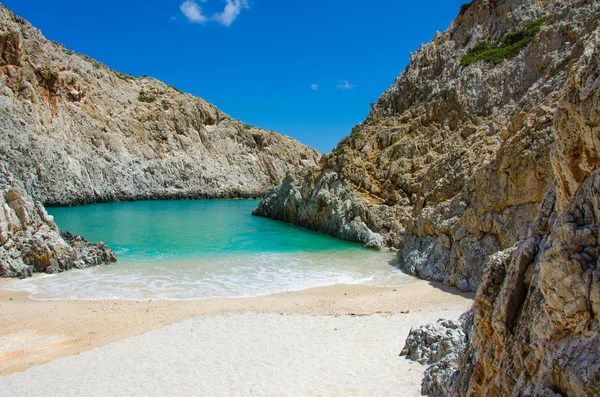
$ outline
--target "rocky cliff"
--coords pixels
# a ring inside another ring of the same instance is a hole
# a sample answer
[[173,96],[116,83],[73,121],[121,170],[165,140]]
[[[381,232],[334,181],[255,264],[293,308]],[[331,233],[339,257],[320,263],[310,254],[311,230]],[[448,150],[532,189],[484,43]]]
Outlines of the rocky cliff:
[[234,197],[259,196],[281,180],[289,170],[293,174],[306,167],[315,165],[319,153],[292,139],[273,132],[253,127],[231,118],[204,100],[182,92],[148,76],[138,78],[117,72],[83,55],[76,54],[60,45],[49,41],[35,28],[0,5],[0,161],[36,200],[53,205],[122,200],[169,198]]
[[[600,396],[600,259],[600,52],[600,2],[589,0],[536,1],[526,0],[476,0],[464,6],[450,28],[413,54],[406,70],[380,98],[367,119],[322,160],[320,167],[299,177],[289,176],[281,186],[271,191],[256,213],[292,221],[320,230],[352,220],[364,232],[352,238],[366,243],[364,230],[381,235],[385,244],[397,247],[401,264],[408,272],[477,293],[472,312],[463,319],[463,348],[454,343],[461,334],[454,323],[444,332],[445,323],[417,329],[410,336],[404,353],[419,359],[425,351],[431,367],[427,370],[422,392],[431,395],[476,396]],[[342,229],[333,228],[332,234],[345,237]],[[450,346],[442,354],[438,346]]]
[[557,139],[550,152],[554,180],[539,208],[537,219],[531,226],[527,236],[510,248],[496,253],[488,258],[485,273],[474,304],[474,317],[465,323],[469,331],[467,352],[459,362],[455,377],[448,386],[454,396],[522,395],[543,396],[600,396],[600,234],[600,73],[600,30],[597,23],[600,4],[590,2],[586,5],[595,13],[594,31],[582,38],[582,52],[579,58],[570,64],[568,77],[552,124]]
[[[371,113],[332,153],[324,155],[319,167],[299,175],[289,175],[282,185],[271,190],[255,214],[289,221],[348,239],[368,243],[380,235],[383,245],[398,247],[402,264],[408,272],[475,292],[482,278],[486,258],[493,253],[511,246],[524,237],[537,217],[542,200],[555,179],[550,153],[556,139],[555,117],[572,66],[583,54],[586,42],[597,27],[597,5],[591,1],[478,1],[464,7],[450,27],[412,55],[408,67],[372,107]],[[466,66],[465,57],[486,43],[507,58],[500,61],[478,61]],[[517,52],[503,54],[503,43],[517,42]]]
[[237,197],[257,197],[281,181],[288,172],[292,175],[316,164],[318,153],[290,138],[245,124],[228,116],[207,102],[148,77],[138,78],[120,73],[47,39],[27,22],[0,5],[0,277],[26,277],[37,271],[53,273],[69,269],[114,262],[114,254],[103,244],[90,244],[82,238],[61,233],[41,205],[67,205],[116,200]]

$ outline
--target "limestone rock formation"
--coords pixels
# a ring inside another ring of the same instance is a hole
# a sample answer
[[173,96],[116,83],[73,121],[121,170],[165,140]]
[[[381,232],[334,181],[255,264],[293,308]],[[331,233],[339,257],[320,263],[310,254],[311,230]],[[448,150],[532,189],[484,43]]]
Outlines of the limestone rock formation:
[[38,30],[0,5],[0,161],[25,188],[33,198],[47,204],[58,205],[121,200],[220,197],[257,197],[282,180],[288,170],[293,173],[316,164],[318,153],[292,139],[273,132],[253,127],[231,118],[204,100],[187,94],[149,77],[134,77],[117,72],[86,56],[77,54],[56,43],[48,41]]
[[468,341],[466,335],[471,333],[466,327],[472,324],[473,311],[471,310],[462,315],[459,321],[445,320],[440,320],[435,324],[431,324],[411,329],[404,348],[400,354],[406,358],[420,363],[429,365],[425,372],[422,384],[422,395],[441,397],[449,395],[457,377],[457,370],[459,358],[465,354]]
[[[495,252],[509,248],[526,236],[538,213],[538,209],[555,178],[550,153],[552,147],[561,150],[556,143],[556,113],[573,65],[582,56],[600,17],[597,2],[573,0],[542,2],[531,0],[476,0],[465,6],[446,32],[435,34],[434,39],[414,53],[406,69],[372,107],[371,113],[332,153],[324,155],[318,167],[303,176],[293,176],[288,184],[305,199],[313,199],[314,205],[297,208],[295,200],[288,199],[285,184],[269,193],[256,213],[282,219],[348,239],[367,243],[370,235],[380,234],[384,245],[398,247],[401,266],[409,273],[474,292],[482,280],[486,258]],[[533,31],[519,52],[499,63],[479,61],[467,67],[462,62],[464,56],[482,43],[497,47],[515,40]],[[583,152],[580,156],[587,170],[596,163]],[[575,169],[569,179],[579,179],[585,174]],[[346,228],[347,221],[354,221],[360,227]],[[328,180],[325,186],[317,182]]]
[[[310,187],[326,173],[336,176],[328,184],[343,192],[345,207],[336,202],[322,202],[320,210],[341,219],[356,219],[343,214],[359,214],[367,229],[382,235],[386,244],[398,247],[401,264],[407,272],[476,292],[472,320],[466,319],[464,327],[467,343],[460,354],[448,353],[427,370],[422,390],[432,395],[482,396],[600,396],[600,154],[600,2],[591,0],[534,1],[530,0],[476,0],[465,6],[450,27],[412,55],[410,65],[379,99],[366,121],[324,158],[309,178],[296,179],[294,190],[309,198],[320,189]],[[272,190],[261,209],[264,214],[282,214],[293,210],[292,202],[277,190]],[[485,49],[489,61],[464,59]],[[319,217],[301,215],[312,223],[309,227],[319,228]],[[423,345],[416,350],[427,352],[429,348]]]
[[29,277],[34,272],[56,273],[73,268],[82,268],[114,262],[116,258],[113,252],[103,243],[91,244],[78,236],[73,236],[69,233],[61,233],[40,202],[34,202],[13,179],[8,176],[8,172],[0,166],[0,277]]
[[317,174],[309,172],[304,175],[296,175],[288,174],[279,186],[269,191],[253,214],[260,216],[266,216],[330,234],[339,238],[363,243],[370,248],[382,248],[384,244],[381,235],[372,232],[365,224],[363,220],[368,211],[366,205],[353,195],[347,191],[337,174],[331,170],[326,170]]
[[456,385],[452,387],[454,396],[524,395],[541,396],[600,396],[600,234],[600,168],[599,164],[600,134],[600,29],[596,29],[584,42],[581,57],[570,66],[569,76],[554,122],[557,140],[551,154],[555,180],[540,207],[538,215],[527,236],[512,247],[490,256],[474,305],[474,317],[469,338],[471,351],[459,365]]
[[461,322],[449,320],[440,320],[435,324],[431,324],[411,329],[411,330],[401,354],[411,360],[416,361],[422,364],[431,364],[436,362],[450,353],[455,353],[461,349],[465,342],[465,335],[463,331]]

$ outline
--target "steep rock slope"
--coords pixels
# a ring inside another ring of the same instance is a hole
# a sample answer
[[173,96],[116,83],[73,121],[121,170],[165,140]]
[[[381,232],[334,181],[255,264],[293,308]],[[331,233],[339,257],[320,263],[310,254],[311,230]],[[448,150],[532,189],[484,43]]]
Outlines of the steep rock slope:
[[584,42],[583,55],[570,67],[568,80],[554,122],[557,138],[551,154],[555,182],[544,198],[537,218],[526,237],[512,247],[491,256],[474,304],[474,317],[465,323],[469,331],[469,345],[448,388],[454,396],[530,395],[535,396],[600,396],[600,157],[600,30],[596,29]]
[[[599,15],[597,2],[569,0],[550,2],[527,0],[477,0],[464,7],[450,27],[412,55],[408,67],[372,107],[370,115],[331,153],[323,156],[320,166],[299,176],[289,175],[280,187],[271,190],[255,214],[282,219],[366,244],[380,235],[384,245],[398,247],[401,264],[408,272],[475,292],[482,279],[486,259],[490,254],[510,247],[525,236],[538,215],[538,208],[555,178],[549,153],[556,139],[555,114],[572,66],[581,57],[591,33],[596,30]],[[499,63],[479,61],[469,65],[462,60],[464,56],[484,43],[497,47],[515,42],[523,48]]]
[[315,166],[318,153],[292,139],[273,132],[249,126],[228,116],[204,100],[182,92],[152,78],[136,78],[116,72],[85,56],[76,54],[44,38],[38,30],[0,5],[0,161],[36,200],[52,205],[121,200],[169,198],[234,197],[259,196],[280,181],[288,171],[295,173],[307,166]]
[[[600,32],[596,31],[587,44],[580,60],[574,64],[555,121],[557,140],[551,155],[556,180],[541,203],[538,217],[531,227],[526,237],[508,249],[493,254],[487,260],[483,280],[476,297],[471,317],[465,317],[463,323],[467,335],[462,348],[456,343],[426,371],[422,392],[434,396],[600,396],[600,166],[598,159],[600,144]],[[434,339],[420,338],[418,349],[426,351],[435,348]],[[412,331],[406,345],[417,347],[412,342],[432,326]]]
[[[321,164],[332,181],[327,185],[319,184],[325,171],[283,181],[286,189],[310,199],[323,214],[363,210],[353,213],[369,228],[384,235],[388,244],[397,245],[406,270],[477,292],[473,310],[463,317],[463,348],[456,323],[449,328],[445,322],[413,330],[404,353],[419,361],[425,354],[430,366],[423,384],[423,392],[430,395],[475,396],[600,396],[600,57],[600,3],[592,0],[544,2],[523,0],[475,1],[464,8],[450,28],[412,56],[409,67],[379,100],[368,119]],[[523,32],[533,21],[541,21],[540,31],[511,59],[496,62],[462,62],[462,56],[485,40],[501,45],[512,31]],[[278,190],[273,190],[259,211],[287,215],[287,208],[297,203]],[[321,199],[328,185],[344,191],[333,205]]]

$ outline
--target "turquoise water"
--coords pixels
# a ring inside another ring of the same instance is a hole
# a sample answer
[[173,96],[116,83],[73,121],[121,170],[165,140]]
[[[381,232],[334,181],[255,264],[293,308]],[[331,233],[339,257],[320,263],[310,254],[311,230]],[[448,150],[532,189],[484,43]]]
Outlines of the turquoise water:
[[278,221],[252,216],[251,212],[258,204],[258,200],[198,200],[194,201],[153,201],[101,204],[73,207],[49,208],[48,212],[52,215],[60,228],[84,236],[90,241],[103,241],[113,249],[119,258],[117,264],[67,272],[57,275],[44,275],[25,280],[12,280],[3,284],[2,288],[28,290],[34,299],[200,299],[204,298],[253,296],[341,283],[351,284],[402,285],[410,279],[394,267],[392,253],[368,250],[357,244],[347,242]]

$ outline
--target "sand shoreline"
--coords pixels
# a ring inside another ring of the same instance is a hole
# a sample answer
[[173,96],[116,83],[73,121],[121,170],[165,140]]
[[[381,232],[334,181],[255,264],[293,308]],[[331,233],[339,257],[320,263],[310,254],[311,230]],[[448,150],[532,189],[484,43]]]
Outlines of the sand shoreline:
[[0,376],[4,376],[49,362],[59,357],[74,355],[156,329],[197,317],[232,315],[251,313],[264,314],[330,316],[364,316],[375,315],[386,316],[398,314],[410,317],[420,312],[426,312],[432,316],[442,318],[445,311],[454,313],[466,310],[471,304],[473,296],[439,284],[418,280],[413,283],[400,287],[374,287],[362,285],[337,285],[251,298],[219,298],[191,301],[112,301],[108,300],[86,301],[44,301],[28,299],[28,293],[0,290]]

